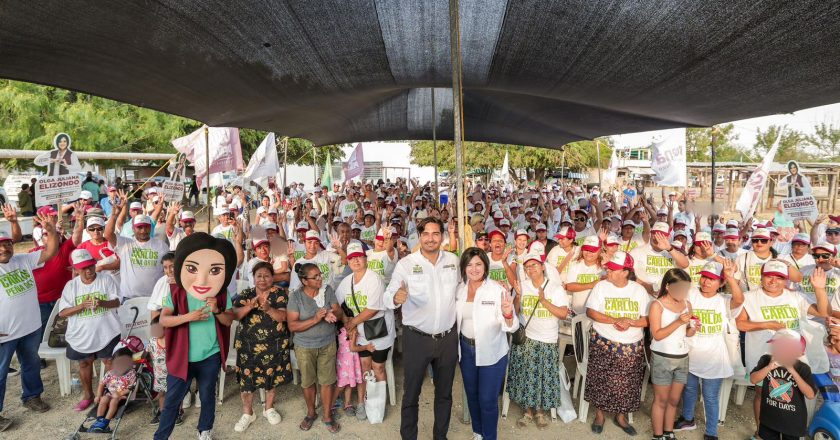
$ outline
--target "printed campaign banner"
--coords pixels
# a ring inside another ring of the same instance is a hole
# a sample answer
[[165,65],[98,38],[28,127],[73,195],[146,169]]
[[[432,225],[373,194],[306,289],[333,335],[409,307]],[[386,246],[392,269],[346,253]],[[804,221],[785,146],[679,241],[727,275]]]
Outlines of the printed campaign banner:
[[657,134],[653,139],[651,151],[651,168],[655,172],[654,181],[661,186],[665,186],[686,187],[687,181],[686,158],[685,131],[684,127],[679,129],[661,130]]
[[783,214],[791,221],[806,219],[813,221],[817,218],[819,212],[817,202],[813,196],[807,195],[809,196],[802,196],[788,197],[781,200]]
[[343,170],[344,178],[346,181],[358,176],[362,176],[364,172],[364,163],[363,148],[360,142],[356,147],[345,165]]
[[183,199],[185,188],[185,183],[173,180],[167,180],[162,183],[162,191],[163,197],[165,201],[180,201]]
[[68,175],[43,176],[37,179],[35,191],[35,205],[40,206],[66,203],[75,200],[79,199],[82,186],[82,177],[77,174],[66,174]]

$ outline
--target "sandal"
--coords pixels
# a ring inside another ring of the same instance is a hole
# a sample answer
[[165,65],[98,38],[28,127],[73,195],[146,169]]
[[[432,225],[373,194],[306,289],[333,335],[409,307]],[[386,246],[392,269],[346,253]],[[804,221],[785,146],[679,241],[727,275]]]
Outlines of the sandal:
[[546,428],[549,424],[549,423],[545,414],[543,413],[537,413],[535,417],[537,428],[542,429]]
[[90,407],[93,403],[93,399],[83,399],[73,408],[75,412],[80,412],[84,411]]
[[521,418],[517,420],[517,426],[520,427],[525,427],[533,420],[533,416],[527,413],[525,413]]
[[300,423],[299,428],[302,431],[309,431],[313,425],[314,421],[317,420],[317,416],[309,417],[310,416],[305,416],[302,422]]
[[340,430],[340,426],[337,421],[333,420],[328,422],[326,420],[324,423],[328,431],[333,434],[337,434]]

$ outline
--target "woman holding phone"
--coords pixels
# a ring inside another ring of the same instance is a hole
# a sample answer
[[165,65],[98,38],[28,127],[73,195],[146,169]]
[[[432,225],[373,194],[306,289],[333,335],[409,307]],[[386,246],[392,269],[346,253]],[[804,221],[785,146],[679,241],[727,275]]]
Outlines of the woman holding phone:
[[508,362],[508,353],[509,349],[506,334],[515,331],[518,326],[518,319],[514,312],[513,301],[507,289],[497,282],[488,278],[490,261],[486,253],[478,248],[472,247],[465,250],[460,260],[460,272],[463,283],[459,287],[456,294],[456,315],[460,338],[459,348],[461,373],[464,381],[474,436],[485,440],[493,440],[497,439],[498,409],[498,397],[501,391]]

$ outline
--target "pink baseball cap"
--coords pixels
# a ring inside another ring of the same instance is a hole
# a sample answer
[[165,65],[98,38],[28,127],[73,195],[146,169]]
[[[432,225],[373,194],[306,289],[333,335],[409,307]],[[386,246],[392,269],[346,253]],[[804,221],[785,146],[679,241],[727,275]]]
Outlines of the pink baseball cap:
[[634,261],[631,255],[623,251],[617,251],[610,260],[605,265],[607,269],[614,270],[632,269],[634,265]]

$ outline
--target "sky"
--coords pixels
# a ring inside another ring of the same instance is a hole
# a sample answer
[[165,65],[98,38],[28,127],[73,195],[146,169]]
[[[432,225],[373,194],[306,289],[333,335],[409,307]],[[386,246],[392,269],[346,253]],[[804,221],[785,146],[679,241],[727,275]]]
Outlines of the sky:
[[[738,135],[737,143],[746,148],[753,144],[757,130],[763,130],[772,125],[786,125],[790,128],[808,134],[813,133],[815,125],[825,122],[840,126],[840,103],[800,110],[792,114],[773,115],[737,121],[732,121],[735,126],[734,132]],[[432,167],[418,167],[410,163],[410,148],[407,142],[364,142],[364,155],[365,161],[383,161],[385,166],[400,167],[411,167],[411,177],[419,177],[421,181],[428,181],[434,179],[434,172]],[[656,132],[622,134],[616,138],[616,145],[649,145]],[[345,157],[349,157],[354,147],[345,149]]]

